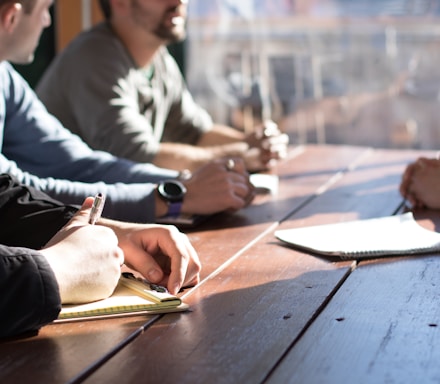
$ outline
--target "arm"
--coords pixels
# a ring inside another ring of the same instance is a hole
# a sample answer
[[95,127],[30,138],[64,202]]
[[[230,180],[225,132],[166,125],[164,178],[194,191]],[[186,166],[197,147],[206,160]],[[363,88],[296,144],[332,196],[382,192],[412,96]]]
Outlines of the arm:
[[0,337],[7,337],[30,331],[35,331],[56,318],[61,308],[61,303],[56,279],[49,265],[45,259],[39,252],[28,249],[7,247],[0,244],[0,314]]
[[284,158],[287,152],[288,136],[275,129],[270,132],[266,130],[265,135],[263,127],[258,127],[255,132],[248,135],[231,127],[215,124],[212,129],[202,134],[195,146],[191,145],[176,143],[162,142],[154,159],[156,166],[181,170],[186,169],[193,170],[210,161],[223,158],[232,157],[241,157],[245,162],[247,171],[258,171],[266,169],[270,167],[272,161]]
[[[109,152],[115,155],[139,162],[152,162],[158,150],[160,141],[194,144],[202,132],[208,129],[212,123],[208,114],[194,102],[186,87],[178,66],[164,47],[154,58],[154,74],[150,81],[148,69],[137,68],[121,43],[105,25],[100,25],[78,39],[76,43],[69,46],[66,52],[61,53],[48,69],[38,84],[38,93],[49,110],[61,119],[68,128],[82,137],[91,147]],[[99,71],[90,70],[99,67]]]
[[212,130],[203,134],[197,145],[210,149],[216,158],[229,156],[233,155],[242,157],[245,162],[247,170],[252,172],[264,170],[270,168],[273,161],[281,159],[285,157],[287,153],[287,148],[289,140],[288,136],[280,131],[275,123],[271,121],[268,121],[263,124],[256,126],[253,132],[247,134],[227,126],[215,124]]
[[158,215],[156,211],[156,199],[155,194],[156,184],[148,183],[124,184],[125,183],[108,184],[101,182],[91,183],[73,182],[65,179],[41,178],[23,171],[16,166],[16,164],[10,161],[0,154],[0,173],[8,173],[14,176],[16,181],[30,187],[37,189],[66,204],[80,205],[86,196],[94,196],[99,192],[107,194],[107,203],[105,209],[105,215],[112,218],[120,220],[140,222],[153,222]]
[[[0,219],[3,223],[0,227],[0,239],[14,242],[19,246],[32,246],[40,248],[47,237],[51,239],[39,252],[23,248],[10,248],[0,245],[0,308],[3,314],[9,314],[0,318],[0,337],[10,336],[30,330],[36,330],[57,317],[60,309],[60,303],[88,302],[106,297],[112,293],[120,274],[120,266],[124,261],[124,251],[127,256],[127,263],[136,268],[154,281],[168,283],[172,292],[184,285],[197,283],[200,266],[197,255],[186,237],[173,227],[123,223],[107,220],[109,229],[98,225],[89,225],[88,220],[92,199],[86,199],[82,208],[67,222],[68,218],[77,210],[72,207],[66,207],[43,194],[21,185],[8,175],[0,175]],[[21,235],[12,240],[8,236],[11,232],[10,227]],[[36,232],[42,239],[33,239],[32,231]],[[118,237],[114,233],[110,228],[116,228]]]
[[[3,153],[0,157],[0,172],[9,172],[16,176],[19,181],[35,187],[68,204],[79,204],[83,198],[101,192],[107,195],[108,202],[104,214],[122,220],[150,222],[160,215],[160,207],[156,207],[155,184],[145,182],[153,178],[153,182],[178,176],[176,171],[162,170],[148,164],[137,164],[113,157],[105,153],[93,151],[65,129],[47,112],[19,77],[3,90],[8,104],[6,111],[8,122],[5,126]],[[247,202],[244,198],[242,188],[237,182],[237,175],[219,170],[218,165],[212,168],[216,174],[215,182],[223,189],[229,185],[229,191],[235,198],[231,200],[229,194],[216,200],[212,194],[202,193],[206,188],[213,189],[217,185],[211,185],[201,177],[194,177],[185,200],[186,213],[214,213],[229,209],[235,209],[245,206]],[[0,71],[7,79],[15,78],[19,75],[12,71],[6,71],[6,75]],[[246,187],[247,197],[253,190],[247,182]],[[237,197],[242,200],[238,208]],[[7,90],[15,94],[12,98]],[[25,172],[19,169],[20,163]],[[3,63],[0,68],[5,69]],[[11,162],[15,159],[18,163]]]
[[[80,212],[50,240],[48,244],[39,251],[24,248],[0,246],[0,314],[0,338],[9,337],[30,331],[34,331],[57,318],[62,303],[87,302],[107,297],[112,293],[120,275],[120,266],[123,261],[123,253],[117,245],[117,239],[113,231],[107,228],[87,224],[87,216],[92,200],[88,199]],[[26,233],[22,232],[23,242],[26,242]],[[9,209],[3,207],[2,212]]]
[[154,183],[166,177],[175,177],[177,172],[158,168],[150,164],[138,164],[130,161],[117,158],[105,152],[94,151],[82,141],[79,137],[72,134],[55,118],[48,112],[21,76],[7,63],[3,61],[0,65],[0,88],[3,93],[5,100],[4,120],[0,120],[0,131],[3,135],[3,142],[2,153],[7,159],[15,162],[17,166],[27,172],[43,178],[50,177],[90,183],[101,181],[111,184],[116,182],[133,183]]
[[0,88],[4,94],[6,103],[4,113],[0,114],[5,120],[0,119],[0,141],[3,140],[2,153],[0,157],[0,173],[11,173],[21,182],[46,192],[55,198],[69,204],[80,204],[86,196],[94,195],[98,192],[105,192],[109,199],[106,214],[122,220],[143,221],[153,221],[155,217],[154,191],[156,182],[163,179],[176,177],[178,172],[156,168],[149,164],[137,164],[117,158],[105,153],[93,151],[76,137],[63,128],[56,119],[49,115],[30,89],[16,72],[11,69],[8,63],[1,63],[0,68]]
[[78,209],[72,206],[67,206],[53,199],[39,191],[21,184],[12,176],[5,174],[0,174],[0,244],[11,246],[17,246],[35,249],[39,249],[63,226],[71,219]]

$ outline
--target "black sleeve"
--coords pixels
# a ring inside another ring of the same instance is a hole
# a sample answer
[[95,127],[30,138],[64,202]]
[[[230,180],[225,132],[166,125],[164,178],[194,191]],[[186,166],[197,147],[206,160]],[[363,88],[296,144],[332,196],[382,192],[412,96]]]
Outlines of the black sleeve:
[[42,326],[56,319],[61,308],[61,303],[58,286],[52,270],[44,257],[36,251],[22,248],[7,247],[0,244],[0,338],[8,337],[31,331],[36,331]]
[[0,174],[0,244],[11,246],[15,246],[38,249],[45,245],[50,238],[63,226],[67,223],[77,210],[77,207],[67,206],[51,198],[42,192],[19,183],[12,176],[5,174]]
[[38,330],[42,326],[56,319],[61,308],[61,303],[57,281],[52,270],[46,260],[36,249],[42,248],[52,236],[63,226],[67,223],[78,209],[72,206],[67,206],[30,187],[18,183],[16,179],[6,174],[0,174],[0,245],[0,291],[0,337],[9,337],[25,332]]

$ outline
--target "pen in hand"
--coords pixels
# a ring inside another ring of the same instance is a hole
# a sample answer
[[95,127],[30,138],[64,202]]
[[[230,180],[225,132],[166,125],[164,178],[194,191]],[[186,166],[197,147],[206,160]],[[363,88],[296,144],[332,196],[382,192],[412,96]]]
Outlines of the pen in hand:
[[105,197],[102,193],[98,193],[95,197],[94,200],[90,213],[88,222],[93,225],[100,219],[101,215],[104,205],[105,201]]

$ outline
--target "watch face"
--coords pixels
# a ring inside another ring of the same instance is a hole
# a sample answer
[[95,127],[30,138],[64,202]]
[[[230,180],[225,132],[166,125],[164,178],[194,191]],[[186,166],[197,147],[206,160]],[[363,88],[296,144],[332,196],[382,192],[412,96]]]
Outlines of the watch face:
[[158,189],[159,194],[165,199],[171,202],[175,202],[182,201],[186,193],[186,189],[184,185],[180,182],[176,180],[169,180],[171,181],[166,181],[159,184]]

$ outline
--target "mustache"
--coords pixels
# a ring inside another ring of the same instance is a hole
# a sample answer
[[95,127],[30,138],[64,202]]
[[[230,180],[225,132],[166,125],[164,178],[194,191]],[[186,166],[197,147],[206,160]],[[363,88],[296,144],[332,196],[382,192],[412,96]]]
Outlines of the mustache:
[[174,6],[172,6],[167,9],[165,13],[168,15],[168,14],[179,13],[180,16],[186,17],[186,8],[187,2],[185,1],[181,4]]

